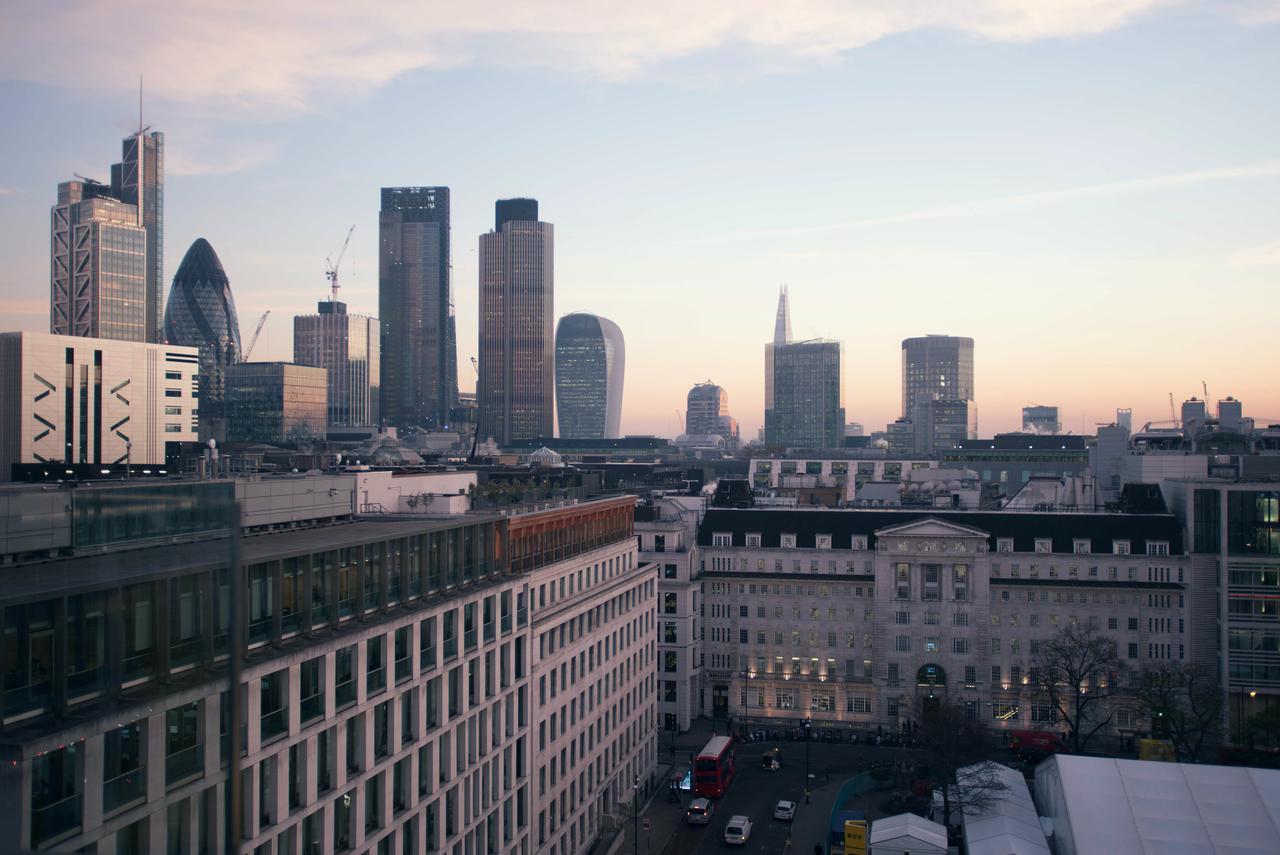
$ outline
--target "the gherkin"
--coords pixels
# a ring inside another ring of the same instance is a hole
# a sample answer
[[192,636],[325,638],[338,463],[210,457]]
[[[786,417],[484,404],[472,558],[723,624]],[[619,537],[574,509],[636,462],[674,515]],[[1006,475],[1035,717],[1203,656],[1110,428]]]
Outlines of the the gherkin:
[[198,347],[200,355],[200,437],[222,439],[225,431],[224,395],[226,366],[238,362],[242,353],[239,325],[228,278],[217,255],[207,240],[199,238],[189,248],[176,273],[166,305],[163,325],[165,341],[172,344]]

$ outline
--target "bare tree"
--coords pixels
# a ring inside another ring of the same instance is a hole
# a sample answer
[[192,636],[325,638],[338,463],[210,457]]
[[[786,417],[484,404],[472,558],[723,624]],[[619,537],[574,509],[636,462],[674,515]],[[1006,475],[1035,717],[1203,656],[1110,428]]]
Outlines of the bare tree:
[[1068,728],[1068,741],[1074,753],[1082,752],[1091,738],[1111,722],[1113,711],[1108,700],[1118,692],[1121,672],[1125,666],[1117,654],[1115,642],[1082,624],[1068,624],[1051,639],[1041,642],[1039,654],[1032,659],[1029,680],[1032,689],[1047,701]]
[[1216,738],[1219,732],[1223,707],[1222,690],[1217,678],[1207,669],[1199,665],[1166,662],[1148,666],[1141,673],[1136,694],[1142,709],[1151,720],[1153,735],[1171,740],[1180,759],[1195,762],[1206,745]]
[[951,827],[953,815],[985,809],[1008,788],[989,763],[982,763],[992,754],[991,733],[974,717],[970,719],[962,703],[938,698],[922,698],[919,707],[917,737],[918,744],[928,757],[927,762],[940,778],[944,826]]

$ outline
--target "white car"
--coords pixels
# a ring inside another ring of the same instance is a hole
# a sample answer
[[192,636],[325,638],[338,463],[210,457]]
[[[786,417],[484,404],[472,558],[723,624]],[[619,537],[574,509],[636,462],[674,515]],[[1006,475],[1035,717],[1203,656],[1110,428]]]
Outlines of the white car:
[[785,800],[779,800],[776,805],[773,812],[774,819],[785,821],[790,821],[794,819],[797,807],[796,802]]
[[692,801],[686,813],[686,820],[689,825],[705,825],[710,823],[714,808],[713,804],[706,798],[698,798]]
[[726,844],[735,845],[745,845],[749,838],[752,826],[748,816],[736,815],[729,820],[724,833],[724,840]]

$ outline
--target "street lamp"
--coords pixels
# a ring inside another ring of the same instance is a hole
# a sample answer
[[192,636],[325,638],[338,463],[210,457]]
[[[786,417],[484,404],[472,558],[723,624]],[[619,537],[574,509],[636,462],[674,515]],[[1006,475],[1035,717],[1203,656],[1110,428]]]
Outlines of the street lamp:
[[633,827],[634,855],[638,855],[639,851],[638,824],[638,801],[640,786],[640,780],[638,774],[635,774],[633,782]]
[[805,737],[805,776],[804,795],[806,804],[810,804],[810,738],[812,722],[810,716],[805,716],[803,720],[803,726]]

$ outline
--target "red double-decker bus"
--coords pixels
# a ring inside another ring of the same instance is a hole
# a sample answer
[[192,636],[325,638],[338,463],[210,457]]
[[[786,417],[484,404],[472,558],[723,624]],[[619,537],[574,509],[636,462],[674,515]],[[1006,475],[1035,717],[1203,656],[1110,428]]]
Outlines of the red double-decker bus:
[[723,795],[732,781],[735,773],[735,756],[732,739],[726,736],[717,736],[712,738],[694,760],[694,794],[701,797],[718,798]]

